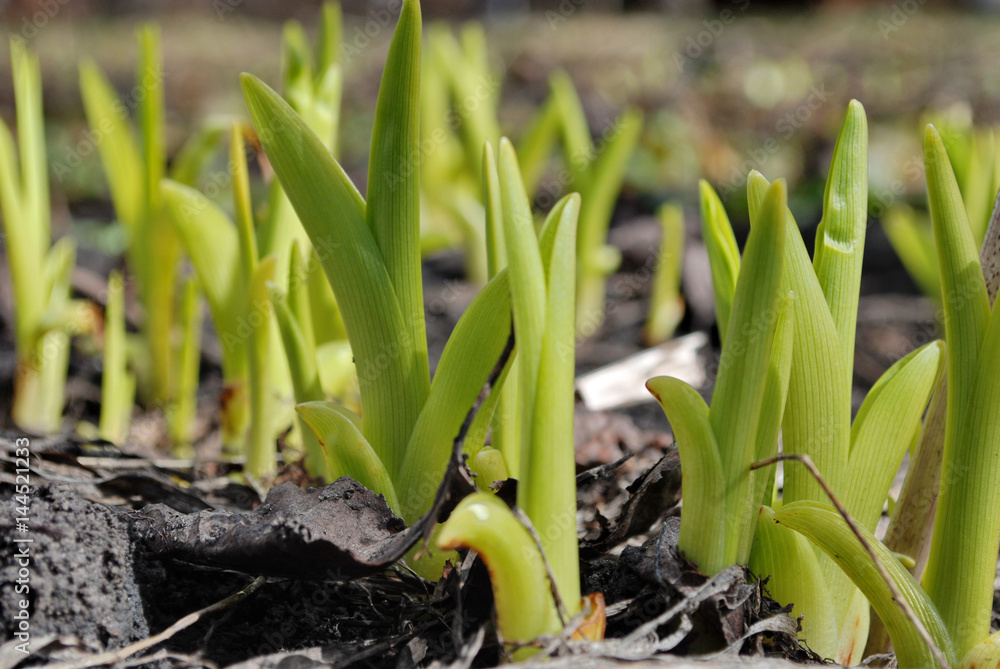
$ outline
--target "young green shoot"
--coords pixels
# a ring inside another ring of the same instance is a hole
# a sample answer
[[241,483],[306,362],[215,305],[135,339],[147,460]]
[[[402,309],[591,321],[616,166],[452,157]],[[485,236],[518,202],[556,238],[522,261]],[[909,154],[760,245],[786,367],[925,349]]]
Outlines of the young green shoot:
[[650,299],[650,309],[643,333],[643,341],[650,346],[664,342],[670,339],[684,315],[685,305],[680,292],[681,273],[684,250],[685,233],[683,211],[680,205],[675,203],[668,203],[661,206],[657,213],[662,233],[661,242],[654,273],[652,293]]
[[582,195],[582,205],[577,242],[577,325],[587,334],[593,332],[603,321],[607,277],[617,269],[620,263],[620,251],[605,244],[614,206],[620,193],[629,161],[640,136],[643,124],[642,114],[637,109],[628,109],[606,128],[596,143],[592,140],[581,101],[568,75],[558,71],[551,79],[551,93],[560,124],[563,155],[571,177],[568,188]]
[[168,172],[166,166],[163,88],[163,73],[159,30],[152,26],[145,26],[138,31],[139,53],[136,76],[136,89],[143,95],[136,95],[135,124],[130,123],[125,105],[96,64],[85,61],[80,67],[80,87],[87,119],[92,129],[103,138],[97,148],[104,169],[117,219],[127,232],[129,240],[126,257],[131,276],[135,277],[138,295],[145,317],[141,327],[142,346],[135,349],[139,394],[147,404],[160,407],[171,419],[170,434],[181,435],[189,433],[191,426],[172,423],[192,418],[192,411],[175,403],[188,404],[192,398],[179,395],[184,382],[182,356],[195,354],[181,349],[194,341],[179,318],[183,306],[178,292],[181,245],[174,227],[167,218],[161,194],[161,182],[166,175],[174,181],[190,186],[213,153],[221,132],[212,127],[191,137]]
[[[487,491],[467,497],[444,525],[437,542],[441,549],[468,547],[480,554],[490,570],[496,602],[498,631],[507,643],[523,643],[558,632],[581,610],[576,519],[575,470],[573,427],[574,403],[575,299],[575,232],[581,204],[577,194],[564,197],[550,212],[540,233],[536,232],[513,146],[504,138],[500,144],[498,165],[492,161],[493,150],[487,145],[486,184],[488,205],[498,217],[507,258],[517,355],[516,359],[517,423],[519,428],[518,508],[523,510],[538,538],[538,543],[504,504]],[[476,455],[496,459],[503,452],[485,448]],[[534,650],[524,647],[513,656],[522,658]],[[557,601],[546,584],[549,569]],[[558,602],[566,609],[559,615]]]
[[[405,1],[393,37],[380,90],[373,136],[366,202],[316,133],[281,97],[254,76],[242,75],[243,92],[254,124],[268,158],[315,249],[324,249],[319,257],[341,312],[357,368],[362,418],[342,407],[306,405],[313,408],[302,417],[314,428],[318,427],[317,412],[327,417],[322,430],[315,432],[330,461],[339,461],[349,469],[352,462],[376,463],[392,487],[379,483],[396,512],[411,524],[429,508],[449,460],[453,441],[506,344],[510,327],[510,301],[506,274],[502,272],[483,288],[459,321],[444,350],[432,385],[428,367],[420,268],[418,173],[410,163],[419,152],[418,123],[421,19],[417,1]],[[369,475],[362,471],[345,471],[356,478]]]
[[781,364],[782,354],[792,347],[794,300],[782,287],[786,232],[785,218],[786,194],[784,182],[778,181],[770,187],[763,205],[752,228],[732,300],[732,310],[710,409],[694,388],[672,377],[656,377],[646,385],[659,400],[672,424],[681,457],[686,519],[682,516],[679,548],[706,573],[715,574],[731,564],[746,563],[757,519],[759,503],[750,464],[761,457],[769,457],[777,448],[776,440],[763,454],[757,447],[757,432],[774,433],[781,420],[781,410],[762,412],[764,397],[771,385],[781,397],[788,382],[787,364]]
[[70,281],[75,261],[75,246],[68,237],[52,245],[48,174],[45,148],[41,77],[38,59],[19,42],[11,40],[11,56],[17,123],[17,145],[6,123],[0,122],[0,203],[15,310],[15,346],[17,359],[12,414],[14,424],[28,433],[44,435],[56,434],[61,429],[71,335],[95,327],[92,306],[70,299]]
[[[943,666],[938,657],[933,656],[920,627],[927,630],[949,666],[971,667],[1000,661],[1000,636],[989,637],[997,551],[1000,547],[1000,492],[995,485],[1000,475],[1000,456],[994,446],[1000,439],[1000,380],[994,372],[1000,361],[1000,316],[991,307],[982,268],[957,181],[939,133],[930,125],[925,134],[925,160],[931,216],[935,234],[944,300],[948,382],[944,450],[940,488],[929,559],[920,589],[910,573],[870,533],[872,523],[865,523],[866,541],[877,551],[895,588],[901,592],[921,625],[898,613],[896,598],[883,578],[874,575],[872,562],[863,558],[860,542],[854,540],[840,515],[822,503],[802,501],[786,505],[775,514],[774,520],[805,535],[835,560],[866,596],[882,620],[893,643],[901,667]],[[893,425],[899,421],[879,420],[870,411],[865,423]],[[887,385],[879,397],[893,394]],[[858,479],[858,489],[866,482]]]
[[99,431],[101,438],[116,444],[123,444],[129,430],[135,397],[135,376],[128,370],[126,346],[125,298],[124,281],[120,271],[113,271],[109,277],[104,323],[104,339],[102,367],[101,404]]

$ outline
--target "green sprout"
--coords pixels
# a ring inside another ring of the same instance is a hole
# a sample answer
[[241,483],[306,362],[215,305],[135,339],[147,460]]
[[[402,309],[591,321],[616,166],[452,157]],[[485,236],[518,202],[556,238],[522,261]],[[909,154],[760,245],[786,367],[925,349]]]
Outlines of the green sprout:
[[75,246],[69,237],[52,244],[48,173],[45,148],[41,77],[37,57],[18,42],[12,41],[10,49],[17,117],[17,146],[7,124],[0,122],[0,210],[2,214],[15,308],[15,345],[17,358],[12,415],[15,424],[26,432],[47,435],[60,432],[72,334],[92,331],[95,326],[94,310],[89,303],[70,299],[70,282],[75,260]]
[[[442,550],[463,547],[475,549],[490,568],[495,596],[498,630],[506,642],[517,646],[560,631],[581,609],[575,511],[576,504],[573,418],[575,327],[575,235],[580,206],[579,194],[568,195],[555,205],[537,236],[513,146],[502,139],[498,167],[488,144],[486,152],[486,185],[488,208],[497,213],[508,266],[517,354],[516,415],[519,432],[518,507],[523,510],[539,537],[539,544],[504,504],[487,492],[476,493],[461,502],[442,529],[437,541]],[[547,580],[544,560],[550,565],[555,587],[565,607],[561,617]],[[523,647],[513,657],[523,657],[534,651]],[[509,376],[504,389],[513,386]]]
[[[943,346],[935,341],[913,352],[892,366],[870,391],[852,424],[850,416],[854,341],[867,203],[867,126],[862,105],[852,101],[837,142],[829,172],[814,258],[810,260],[797,226],[784,204],[774,211],[774,186],[754,172],[747,182],[752,235],[775,214],[785,226],[781,294],[795,296],[788,334],[775,335],[768,369],[745,377],[744,384],[756,384],[756,393],[748,391],[716,414],[719,395],[729,389],[730,368],[725,364],[734,346],[744,358],[757,350],[745,342],[750,335],[763,332],[767,313],[761,305],[749,325],[740,291],[746,274],[756,271],[749,242],[741,267],[735,240],[721,204],[707,183],[702,185],[703,228],[711,266],[724,351],[711,411],[690,388],[678,398],[666,393],[680,383],[671,379],[653,379],[648,386],[658,394],[674,424],[681,456],[692,462],[690,474],[707,501],[684,507],[696,520],[682,521],[681,545],[709,574],[733,563],[748,563],[759,576],[771,575],[770,590],[782,601],[795,603],[794,614],[805,616],[803,636],[815,650],[842,663],[859,662],[869,628],[869,605],[853,583],[830,563],[831,559],[771,522],[793,505],[827,501],[825,490],[802,468],[786,466],[782,510],[773,511],[773,478],[750,470],[752,460],[764,460],[776,451],[779,424],[785,453],[809,456],[860,526],[872,532],[904,454],[920,433],[922,415],[938,379],[943,361]],[[697,533],[698,524],[722,522],[723,517],[729,534]],[[742,415],[747,417],[734,442],[722,437]],[[705,471],[730,472],[729,476],[709,483]],[[717,449],[704,447],[715,437]],[[685,400],[701,409],[685,409]]]
[[[276,279],[277,256],[260,257],[250,199],[250,189],[242,125],[236,122],[231,129],[230,162],[235,223],[225,212],[196,189],[168,180],[162,182],[162,194],[168,217],[176,229],[207,302],[221,346],[223,381],[230,394],[223,413],[223,436],[227,444],[246,455],[246,473],[257,479],[273,472],[276,465],[275,438],[292,420],[291,412],[282,412],[281,401],[288,373],[279,332],[280,319],[275,320],[270,297],[271,285]],[[310,471],[315,475],[324,475],[325,468]]]
[[[679,548],[705,572],[713,575],[731,564],[746,563],[756,522],[755,513],[760,499],[750,463],[771,456],[777,447],[776,434],[781,421],[781,402],[764,404],[765,395],[783,398],[787,389],[794,303],[781,284],[786,232],[785,211],[787,197],[784,182],[778,181],[769,188],[765,201],[752,228],[732,300],[733,307],[726,333],[711,410],[694,388],[675,378],[658,376],[646,385],[662,404],[672,424],[681,456],[686,518],[682,518]],[[758,441],[758,432],[767,437]]]
[[577,242],[577,324],[584,334],[592,333],[603,322],[607,277],[618,269],[621,252],[605,243],[614,207],[620,193],[627,166],[642,130],[643,116],[637,109],[627,109],[605,130],[596,143],[591,137],[582,104],[569,76],[558,71],[551,79],[552,100],[559,123],[564,160],[569,173],[568,189],[580,193],[583,199]]
[[120,272],[116,271],[111,273],[108,280],[108,293],[105,314],[101,401],[99,432],[101,438],[116,444],[123,443],[127,435],[134,405],[136,380],[127,365],[124,280]]
[[[225,211],[192,187],[170,178],[162,184],[166,209],[205,296],[221,346],[224,389],[222,419],[224,446],[248,454],[248,473],[257,478],[271,472],[275,464],[273,439],[296,419],[296,427],[285,442],[303,448],[309,473],[319,477],[327,473],[326,463],[312,433],[303,429],[289,407],[293,394],[297,401],[322,400],[323,393],[301,398],[289,374],[298,371],[293,361],[286,359],[283,312],[272,310],[271,293],[292,292],[294,317],[307,348],[298,352],[337,379],[332,395],[343,399],[349,392],[354,369],[349,357],[327,355],[325,366],[317,362],[322,351],[344,347],[343,330],[334,296],[319,272],[315,252],[277,179],[270,184],[266,209],[258,223],[253,211],[242,124],[232,125],[229,160],[235,223]],[[285,95],[330,149],[335,147],[339,121],[340,73],[338,58],[341,24],[339,5],[327,4],[323,11],[319,38],[315,53],[310,47],[299,24],[290,21],[283,34]],[[261,262],[273,276],[254,278]]]
[[[405,1],[389,51],[377,105],[366,201],[360,194],[321,139],[285,100],[254,76],[242,75],[243,90],[253,123],[265,151],[314,248],[324,251],[319,257],[341,313],[356,364],[362,416],[342,406],[305,403],[297,411],[315,433],[334,476],[349,474],[383,493],[398,514],[411,524],[429,508],[445,470],[455,437],[505,347],[510,329],[510,301],[507,276],[503,271],[485,286],[459,321],[442,354],[433,382],[430,378],[424,320],[419,237],[419,172],[411,165],[420,145],[418,124],[421,16],[417,0]],[[300,379],[307,388],[312,376],[305,365]],[[295,300],[289,292],[289,311]]]
[[642,336],[645,343],[650,346],[662,343],[670,339],[683,317],[685,309],[685,304],[680,292],[681,271],[684,252],[685,232],[683,211],[680,205],[675,203],[669,203],[661,206],[657,213],[662,232],[660,248],[657,256],[649,312]]
[[1000,310],[992,309],[968,214],[943,141],[932,125],[927,127],[924,144],[929,203],[940,270],[947,344],[947,400],[944,447],[939,494],[929,558],[921,585],[872,535],[865,536],[867,544],[874,547],[896,590],[902,592],[914,616],[903,615],[889,585],[873,571],[861,545],[849,532],[846,521],[826,505],[798,503],[786,506],[775,515],[775,521],[802,533],[833,558],[870,600],[886,627],[902,668],[950,665],[973,667],[1000,662],[1000,633],[989,636],[997,552],[1000,548],[1000,456],[995,447],[1000,439],[1000,381],[994,372],[1000,363]]
[[[89,124],[96,135],[103,139],[97,144],[117,218],[127,231],[129,243],[126,253],[128,267],[135,278],[144,315],[142,326],[143,344],[133,365],[138,373],[138,389],[146,403],[162,407],[170,420],[170,434],[184,441],[192,426],[180,423],[192,419],[196,386],[191,381],[197,334],[191,322],[196,307],[184,303],[184,295],[179,295],[181,244],[164,211],[159,184],[166,173],[163,88],[160,36],[156,27],[146,26],[138,31],[139,56],[134,97],[137,129],[128,122],[129,100],[122,101],[97,65],[87,61],[80,66],[80,87]],[[205,132],[195,134],[181,150],[169,173],[173,180],[191,184],[213,152],[221,133],[209,127]]]

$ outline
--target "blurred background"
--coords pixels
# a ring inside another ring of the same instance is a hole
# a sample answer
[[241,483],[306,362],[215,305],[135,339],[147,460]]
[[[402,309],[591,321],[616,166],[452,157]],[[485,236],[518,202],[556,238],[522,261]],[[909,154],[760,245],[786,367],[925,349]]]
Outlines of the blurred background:
[[[809,203],[816,203],[833,141],[848,99],[857,98],[866,106],[871,126],[872,214],[923,191],[918,128],[925,118],[947,116],[959,124],[992,125],[1000,115],[1000,1],[981,0],[947,3],[921,0],[793,2],[749,0],[439,0],[423,3],[426,23],[477,20],[485,25],[490,55],[500,86],[501,129],[514,137],[547,95],[549,73],[564,67],[578,88],[595,138],[628,104],[640,107],[647,114],[641,145],[630,166],[625,191],[648,210],[669,195],[693,196],[698,177],[714,183],[729,207],[746,209],[735,196],[749,168],[789,179],[797,208],[810,219]],[[280,82],[280,42],[283,21],[293,18],[314,29],[321,3],[259,0],[18,0],[0,3],[3,34],[24,38],[41,56],[51,165],[66,161],[88,133],[77,83],[78,62],[91,58],[103,67],[123,96],[134,83],[135,27],[153,19],[162,25],[169,147],[174,149],[208,115],[246,115],[237,82],[238,72],[251,71],[277,87]],[[363,182],[374,99],[397,6],[393,2],[344,1],[344,111],[341,134],[343,163]],[[80,157],[80,167],[56,176],[52,191],[87,219],[87,200],[106,200],[99,162],[94,151]],[[7,49],[0,50],[0,114],[13,125],[13,99]]]
[[[704,177],[719,191],[741,239],[746,229],[745,175],[752,169],[789,180],[792,208],[809,244],[819,218],[827,164],[849,99],[863,102],[870,122],[870,218],[863,294],[908,294],[917,301],[862,302],[861,327],[876,322],[875,341],[859,336],[873,350],[868,371],[860,349],[858,375],[870,384],[888,363],[915,345],[914,327],[934,334],[933,310],[896,256],[880,224],[886,211],[902,205],[924,206],[921,125],[931,119],[958,138],[1000,122],[1000,0],[968,0],[961,2],[830,0],[813,2],[726,0],[436,0],[422,2],[426,25],[442,22],[456,32],[467,20],[483,23],[493,75],[482,85],[498,93],[500,129],[517,140],[547,97],[551,72],[564,68],[578,89],[592,136],[598,141],[627,106],[640,108],[646,118],[615,209],[611,241],[626,247],[624,271],[629,269],[628,236],[648,251],[659,232],[651,215],[667,200],[683,203],[688,234],[684,290],[689,309],[681,331],[710,327],[712,306],[706,264],[700,259],[697,180]],[[321,3],[262,0],[19,0],[0,3],[1,33],[26,42],[40,55],[52,190],[54,235],[73,234],[80,245],[80,264],[106,270],[87,257],[116,257],[123,248],[101,167],[84,114],[78,84],[78,64],[88,58],[101,65],[127,105],[135,87],[136,27],[152,20],[162,26],[168,156],[208,117],[246,116],[237,74],[247,70],[280,87],[282,23],[295,18],[313,35]],[[376,93],[399,3],[344,0],[343,95],[339,156],[353,180],[363,187]],[[0,115],[13,126],[14,108],[8,49],[0,49]],[[903,335],[877,324],[897,316],[907,324]],[[203,188],[213,177],[210,169],[201,178]],[[619,352],[638,350],[637,340]]]

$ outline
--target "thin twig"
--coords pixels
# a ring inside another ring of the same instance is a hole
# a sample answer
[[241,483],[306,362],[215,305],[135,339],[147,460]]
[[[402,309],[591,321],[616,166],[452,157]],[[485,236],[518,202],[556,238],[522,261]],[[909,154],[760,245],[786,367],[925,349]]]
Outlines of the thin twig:
[[809,456],[802,454],[779,454],[773,457],[753,463],[750,470],[761,468],[782,461],[794,460],[803,464],[815,478],[870,557],[889,589],[897,605],[914,626],[942,669],[951,669],[945,656],[919,618],[915,614],[905,597],[887,571],[876,553],[864,536],[859,527],[829,486]]
[[193,625],[206,616],[242,602],[263,585],[267,581],[267,576],[260,576],[241,590],[209,606],[185,616],[174,623],[164,631],[117,650],[103,653],[77,660],[50,666],[50,669],[85,669],[98,666],[115,664],[121,662],[134,655],[169,639],[179,632]]

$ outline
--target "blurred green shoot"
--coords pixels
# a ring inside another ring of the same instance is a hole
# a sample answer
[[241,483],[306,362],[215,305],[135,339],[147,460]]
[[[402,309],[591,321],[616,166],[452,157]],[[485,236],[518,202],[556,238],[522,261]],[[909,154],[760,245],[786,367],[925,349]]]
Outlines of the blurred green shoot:
[[14,423],[25,432],[42,435],[57,434],[61,429],[71,335],[95,330],[97,319],[93,306],[70,298],[70,282],[75,260],[75,246],[68,237],[52,244],[48,173],[45,147],[41,76],[37,57],[28,51],[22,42],[12,41],[10,47],[17,120],[17,146],[8,125],[0,121],[0,202],[15,309],[15,345],[17,358],[12,415]]
[[[167,219],[162,205],[160,183],[166,172],[163,75],[159,29],[147,25],[138,31],[139,52],[135,92],[129,99],[120,99],[107,78],[92,61],[80,65],[80,86],[87,118],[93,132],[102,138],[97,147],[104,169],[117,218],[127,231],[129,240],[126,256],[130,272],[136,279],[139,299],[145,316],[142,326],[143,345],[134,366],[138,373],[138,389],[146,404],[160,406],[174,422],[192,418],[190,387],[182,389],[187,396],[181,396],[184,373],[190,376],[190,367],[184,368],[180,357],[195,355],[191,350],[183,351],[194,342],[179,320],[178,288],[181,247],[174,228]],[[211,131],[193,135],[170,170],[171,179],[191,183],[211,156],[220,133]],[[190,425],[171,424],[170,433],[176,436],[190,433]],[[129,121],[129,110],[135,104],[136,128]]]
[[627,109],[605,129],[595,143],[591,136],[581,101],[568,75],[557,71],[550,80],[552,99],[559,123],[563,157],[570,176],[567,189],[581,194],[582,204],[577,241],[577,324],[582,334],[587,335],[595,331],[603,321],[607,277],[617,269],[620,263],[620,251],[606,244],[607,234],[629,162],[642,130],[643,116],[637,109]]
[[643,341],[650,346],[665,342],[670,339],[683,317],[685,309],[685,304],[680,292],[680,286],[685,237],[683,210],[678,203],[668,203],[661,206],[656,214],[661,226],[661,243],[654,272],[652,293],[650,299],[650,309],[643,333]]
[[116,444],[123,444],[129,430],[135,397],[135,377],[128,368],[126,345],[125,299],[124,280],[120,271],[113,271],[109,277],[107,299],[104,322],[104,338],[102,372],[101,401],[99,432],[101,438]]
[[[932,118],[939,130],[955,174],[975,243],[982,244],[997,192],[1000,188],[1000,149],[997,145],[994,127],[973,126],[969,110],[953,109]],[[889,207],[882,218],[883,229],[907,271],[925,294],[938,302],[942,300],[938,263],[932,226],[927,212],[900,203]]]

